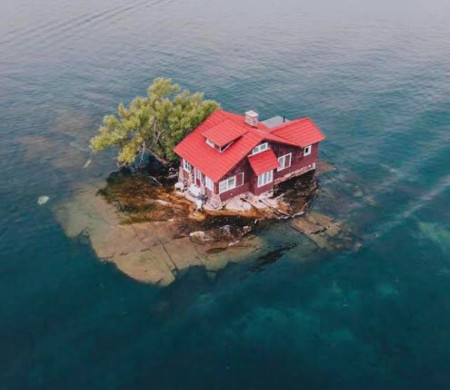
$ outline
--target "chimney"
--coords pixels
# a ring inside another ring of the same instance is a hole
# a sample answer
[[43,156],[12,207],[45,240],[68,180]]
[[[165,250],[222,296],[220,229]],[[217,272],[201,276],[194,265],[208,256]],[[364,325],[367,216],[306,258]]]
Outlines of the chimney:
[[249,125],[253,127],[257,127],[258,125],[258,113],[252,110],[245,112],[245,122]]

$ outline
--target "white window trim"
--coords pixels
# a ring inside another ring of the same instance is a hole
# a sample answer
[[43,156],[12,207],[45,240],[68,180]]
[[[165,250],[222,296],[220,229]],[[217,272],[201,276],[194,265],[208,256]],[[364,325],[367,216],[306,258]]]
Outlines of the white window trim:
[[230,142],[230,143],[220,148],[220,152],[223,152],[229,148],[233,142]]
[[[277,172],[281,171],[288,168],[292,165],[292,153],[288,153],[288,154],[281,156],[278,159],[279,164],[280,162],[280,167],[277,168]],[[289,165],[287,166],[285,165],[286,161],[286,157],[287,157],[290,156],[289,163]],[[283,164],[282,165],[280,160],[283,160]]]
[[207,138],[206,139],[206,143],[212,148],[216,150],[221,153],[228,149],[233,143],[234,142],[231,142],[221,147],[217,146],[214,142]]
[[209,139],[206,139],[206,143],[211,147],[215,149],[216,149],[216,144],[215,146],[214,142]]
[[185,171],[190,173],[192,170],[192,168],[191,164],[184,159],[183,160],[183,168]]
[[[229,191],[235,188],[236,188],[236,175],[232,176],[231,176],[219,182],[219,194]],[[229,185],[230,180],[231,181],[233,181],[233,185]]]
[[205,184],[206,188],[212,191],[213,193],[214,191],[214,182],[209,177],[205,176]]
[[244,185],[245,176],[244,172],[242,172],[237,175],[236,176],[236,183],[237,181],[237,177],[240,175],[242,175],[242,184],[236,186],[236,188],[240,187]]
[[262,152],[269,149],[269,147],[268,142],[265,142],[258,145],[254,148],[253,149],[250,155],[251,156]]
[[[272,182],[273,180],[273,170],[269,170],[271,171],[264,172],[263,174],[259,175],[257,180],[258,188],[266,185]],[[268,175],[268,177],[266,176]],[[267,177],[267,180],[266,178]]]
[[312,145],[309,145],[304,148],[304,152],[303,156],[307,156],[311,154],[312,150]]
[[203,184],[203,180],[202,179],[204,175],[203,175],[201,171],[200,171],[196,168],[194,168],[194,184],[197,185],[197,180],[201,181],[200,182],[200,186],[204,185]]
[[[245,176],[243,172],[242,172],[238,174],[230,177],[219,182],[219,194],[229,191],[233,189],[238,188],[244,185]],[[242,183],[239,185],[237,185],[237,179],[239,175],[242,175]],[[228,181],[232,179],[234,179],[234,185],[232,186],[228,186]],[[227,183],[224,190],[223,188],[221,191],[221,183],[224,183],[222,182],[227,182]]]

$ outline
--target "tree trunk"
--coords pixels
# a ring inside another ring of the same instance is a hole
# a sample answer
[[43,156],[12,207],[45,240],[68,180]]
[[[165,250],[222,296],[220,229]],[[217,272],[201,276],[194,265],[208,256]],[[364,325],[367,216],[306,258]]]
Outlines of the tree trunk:
[[168,160],[160,156],[151,150],[149,150],[150,154],[159,161],[162,165],[166,166],[170,164],[172,163]]

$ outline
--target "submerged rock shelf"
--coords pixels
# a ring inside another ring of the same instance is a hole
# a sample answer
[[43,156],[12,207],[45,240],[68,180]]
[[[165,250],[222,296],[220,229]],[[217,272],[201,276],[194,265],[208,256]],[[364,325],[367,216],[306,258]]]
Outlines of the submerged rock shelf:
[[[118,213],[116,207],[106,202],[103,197],[97,196],[95,187],[86,185],[78,189],[76,196],[71,201],[59,205],[54,210],[67,235],[73,238],[83,239],[87,238],[98,257],[106,261],[114,263],[122,272],[137,280],[162,286],[167,285],[174,281],[179,272],[193,266],[200,266],[205,268],[209,274],[213,275],[229,263],[243,261],[251,253],[258,250],[262,245],[257,236],[249,236],[234,245],[230,245],[228,241],[215,241],[208,244],[198,242],[190,237],[187,227],[180,225],[179,221],[173,218],[165,221],[137,222],[130,223],[128,219],[123,223],[122,214]],[[222,250],[227,248],[226,253]]]
[[291,225],[294,229],[305,235],[321,249],[335,250],[340,249],[344,249],[353,243],[353,238],[349,230],[335,221],[330,217],[314,212],[302,217],[292,220]]
[[255,232],[255,228],[262,229],[272,226],[275,219],[290,219],[291,226],[311,239],[318,248],[335,250],[349,247],[351,239],[347,231],[329,217],[316,213],[308,213],[309,206],[319,191],[314,175],[306,175],[279,186],[268,207],[254,207],[241,213],[226,209],[213,211],[197,210],[191,202],[174,191],[171,175],[166,173],[165,178],[124,172],[117,172],[110,175],[105,186],[99,190],[96,186],[86,185],[79,188],[73,200],[57,206],[55,212],[66,232],[71,238],[88,239],[99,258],[113,263],[123,272],[136,280],[163,286],[172,283],[179,273],[193,266],[201,266],[212,276],[229,263],[247,261],[251,255],[260,254],[264,257],[264,242]]

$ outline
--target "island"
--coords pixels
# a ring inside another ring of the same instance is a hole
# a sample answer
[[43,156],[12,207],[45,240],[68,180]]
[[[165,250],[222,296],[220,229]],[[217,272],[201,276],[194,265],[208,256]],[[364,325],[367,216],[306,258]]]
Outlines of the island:
[[172,283],[179,273],[194,266],[203,266],[212,277],[229,263],[245,261],[253,255],[257,256],[263,245],[258,233],[271,224],[287,221],[295,230],[309,237],[316,248],[334,250],[352,246],[352,234],[329,217],[310,210],[311,203],[319,192],[317,175],[330,170],[332,166],[319,160],[319,144],[326,138],[310,118],[288,119],[283,116],[277,116],[261,122],[253,109],[242,115],[223,110],[217,102],[203,99],[203,94],[182,90],[169,79],[156,79],[149,88],[147,96],[134,99],[128,108],[120,103],[117,115],[106,115],[97,135],[91,139],[91,149],[98,151],[113,147],[118,149],[117,162],[120,171],[112,173],[102,188],[87,186],[80,188],[74,200],[59,207],[57,214],[68,235],[90,243],[99,258],[115,264],[123,272],[137,280],[163,286]]

